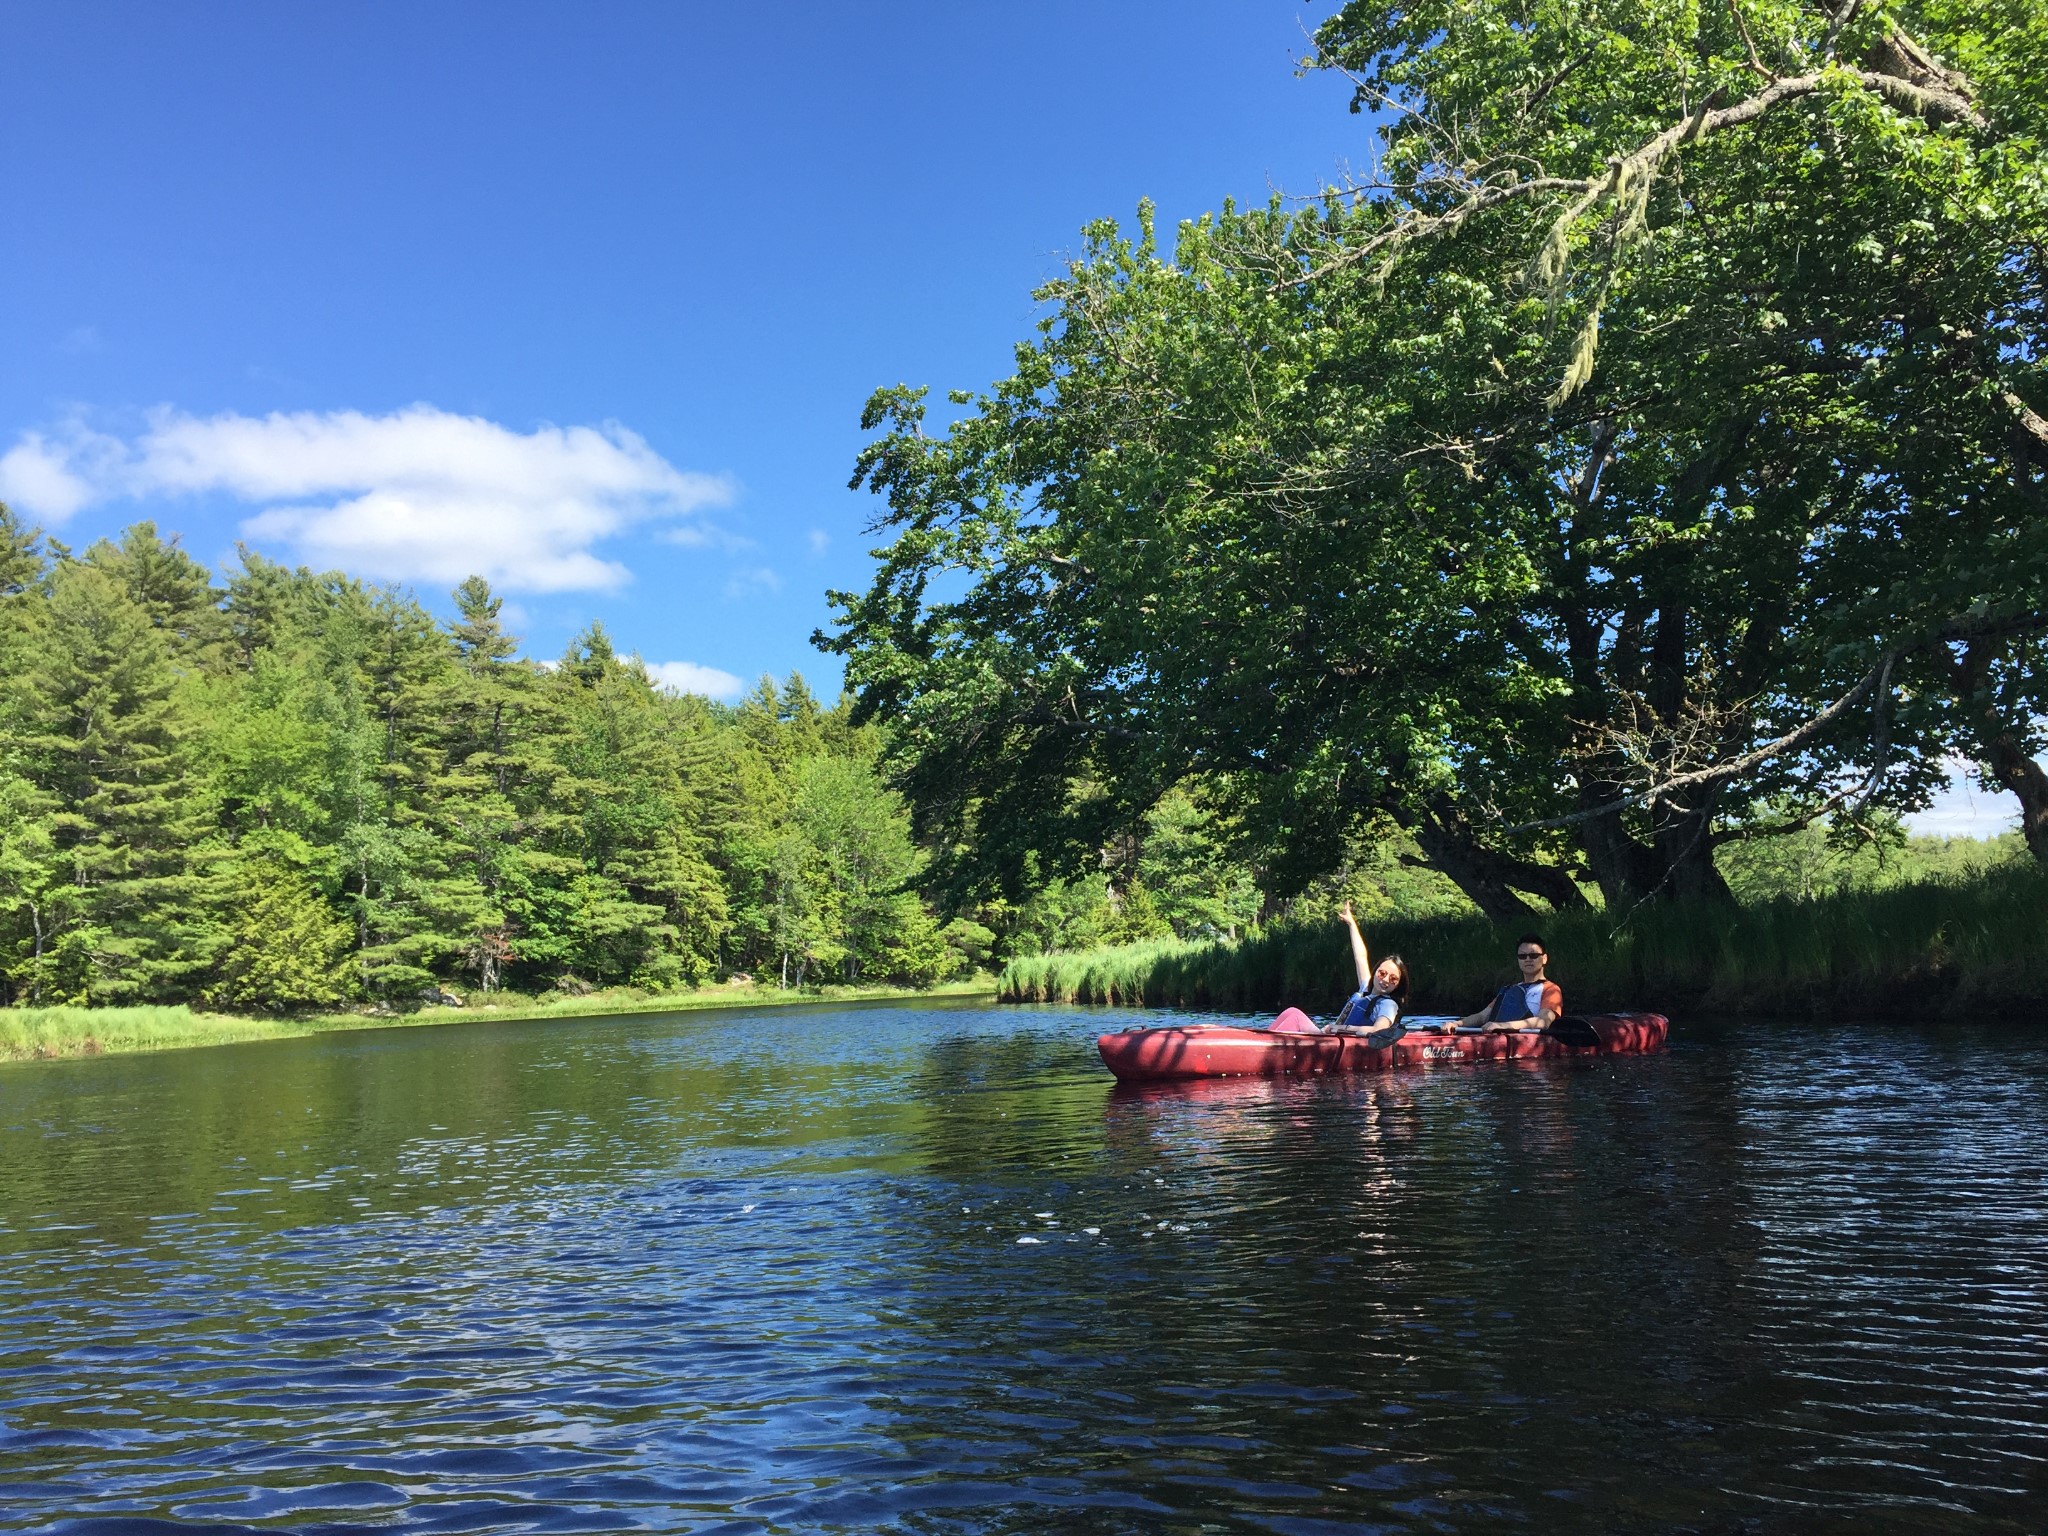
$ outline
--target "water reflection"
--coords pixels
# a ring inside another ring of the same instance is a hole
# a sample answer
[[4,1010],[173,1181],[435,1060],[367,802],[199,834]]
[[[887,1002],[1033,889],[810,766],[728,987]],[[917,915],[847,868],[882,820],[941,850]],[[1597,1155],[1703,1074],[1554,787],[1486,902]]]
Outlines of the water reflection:
[[0,1070],[0,1524],[342,1529],[827,1531],[1693,1529],[2030,1529],[2048,1422],[2048,1235],[2039,1203],[2048,1162],[2048,1050],[2019,1032],[1688,1027],[1660,1057],[1492,1064],[1368,1078],[1117,1089],[1093,1061],[1089,1040],[1121,1017],[1096,1011],[875,1008],[408,1031]]

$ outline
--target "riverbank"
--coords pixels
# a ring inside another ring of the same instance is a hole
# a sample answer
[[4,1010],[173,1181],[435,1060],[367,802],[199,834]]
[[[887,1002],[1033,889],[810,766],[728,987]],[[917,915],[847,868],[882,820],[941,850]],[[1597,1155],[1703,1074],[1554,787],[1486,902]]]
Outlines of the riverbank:
[[712,986],[675,993],[612,992],[499,1005],[433,1006],[402,1014],[347,1013],[288,1018],[266,1018],[198,1012],[182,1005],[95,1008],[73,1007],[0,1009],[0,1062],[150,1051],[300,1036],[334,1031],[752,1007],[985,996],[993,993],[993,982],[983,979],[926,989],[895,987],[833,987],[796,993],[762,985]]
[[[1574,1012],[1636,1007],[1671,1013],[1736,1012],[1816,1019],[1955,1016],[2048,1004],[2048,869],[2023,863],[1959,879],[1730,908],[1687,904],[1639,908],[1624,919],[1603,910],[1555,914],[1539,921],[1552,958],[1550,969]],[[1333,1011],[1355,985],[1341,930],[1334,920],[1326,925],[1277,927],[1237,941],[1158,943],[1015,960],[997,981],[1003,1001],[1080,1002],[1257,1012],[1295,1005],[1317,1012]],[[1514,939],[1527,926],[1474,919],[1374,923],[1366,932],[1373,954],[1399,953],[1410,963],[1416,1012],[1461,1012],[1476,1008],[1511,974]]]

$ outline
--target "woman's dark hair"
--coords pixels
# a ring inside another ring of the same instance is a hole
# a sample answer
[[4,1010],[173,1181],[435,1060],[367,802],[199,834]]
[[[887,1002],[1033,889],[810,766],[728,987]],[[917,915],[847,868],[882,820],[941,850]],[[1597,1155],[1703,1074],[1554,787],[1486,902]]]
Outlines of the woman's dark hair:
[[1547,947],[1540,935],[1530,932],[1522,935],[1515,942],[1515,946],[1518,950],[1525,945],[1534,945],[1537,949],[1547,953]]
[[1409,970],[1405,961],[1397,954],[1386,954],[1381,957],[1381,964],[1391,963],[1398,969],[1399,977],[1396,987],[1386,995],[1390,997],[1405,1010],[1410,984]]

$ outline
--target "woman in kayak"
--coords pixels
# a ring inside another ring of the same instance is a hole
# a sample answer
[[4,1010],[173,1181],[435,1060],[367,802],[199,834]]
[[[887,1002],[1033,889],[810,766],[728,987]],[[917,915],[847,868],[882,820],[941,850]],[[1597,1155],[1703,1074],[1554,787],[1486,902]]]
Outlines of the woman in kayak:
[[1327,1032],[1367,1033],[1374,1045],[1390,1044],[1406,1031],[1400,1020],[1409,991],[1409,970],[1399,955],[1384,955],[1375,968],[1349,902],[1345,902],[1339,914],[1347,929],[1359,987]]

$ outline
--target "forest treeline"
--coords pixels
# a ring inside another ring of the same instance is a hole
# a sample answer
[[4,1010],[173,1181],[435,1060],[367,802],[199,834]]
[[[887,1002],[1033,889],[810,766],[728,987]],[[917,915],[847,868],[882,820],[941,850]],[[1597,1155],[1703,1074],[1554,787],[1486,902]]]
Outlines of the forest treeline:
[[[407,593],[272,563],[249,551],[224,585],[146,522],[74,555],[0,509],[0,1000],[17,1004],[180,1002],[267,1013],[430,997],[632,986],[661,991],[749,972],[792,988],[826,981],[928,984],[1029,955],[1155,940],[1233,939],[1280,919],[1314,920],[1347,898],[1370,920],[1461,920],[1476,909],[1388,825],[1347,845],[1332,874],[1282,901],[1258,865],[1234,858],[1235,829],[1184,790],[1168,794],[1078,877],[1034,879],[1022,899],[941,911],[924,895],[929,861],[882,772],[883,728],[852,723],[848,701],[826,706],[795,676],[730,706],[664,690],[593,625],[552,665],[519,658],[486,583],[465,581],[444,624]],[[2024,858],[2017,836],[1990,848],[1922,839],[1832,844],[1817,830],[1722,853],[1730,882],[1745,899],[1810,898],[1958,871],[1973,857]]]
[[[941,912],[921,893],[928,860],[881,771],[883,727],[852,724],[848,700],[826,706],[795,676],[730,706],[662,689],[595,624],[551,664],[520,658],[489,585],[473,577],[453,593],[454,619],[441,623],[410,593],[271,562],[249,550],[224,584],[149,522],[74,553],[0,508],[0,1002],[21,1005],[178,1003],[266,1013],[429,998],[629,986],[658,991],[746,974],[794,988],[825,982],[931,984],[1038,952],[1171,937],[1234,936],[1274,910],[1252,867],[1231,860],[1219,820],[1184,794],[1168,796],[1081,876],[1032,880],[1022,896]],[[1368,848],[1352,873],[1366,910],[1463,910],[1454,887]]]
[[911,887],[922,865],[902,807],[876,775],[877,733],[814,698],[800,678],[762,687],[734,708],[662,690],[594,624],[552,666],[518,658],[487,583],[472,578],[455,593],[456,618],[441,624],[409,594],[272,563],[249,551],[225,586],[147,522],[74,555],[0,509],[0,994],[9,1003],[201,1002],[217,1008],[278,1011],[370,1001],[410,1004],[425,994],[633,985],[662,989],[750,970],[793,986],[821,980],[933,982],[986,963],[994,933],[970,919],[943,923]]

